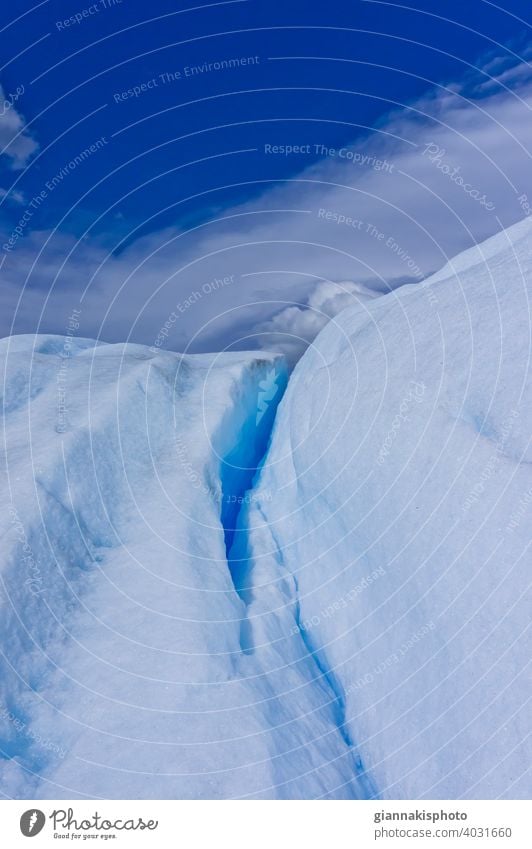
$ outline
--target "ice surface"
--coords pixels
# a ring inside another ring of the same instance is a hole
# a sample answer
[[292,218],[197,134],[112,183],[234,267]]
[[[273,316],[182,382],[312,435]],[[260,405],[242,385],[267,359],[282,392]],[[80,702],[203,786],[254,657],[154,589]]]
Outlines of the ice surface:
[[[263,451],[286,373],[280,357],[234,354],[183,357],[134,345],[96,345],[91,341],[32,336],[2,340],[6,487],[0,521],[2,683],[0,692],[1,788],[5,796],[44,798],[97,797],[123,798],[352,797],[366,793],[357,780],[356,754],[338,730],[334,713],[334,697],[302,639],[291,640],[289,652],[281,654],[276,643],[252,654],[241,649],[246,609],[233,584],[226,548],[230,525]],[[280,668],[265,678],[264,668]]]
[[529,293],[532,279],[532,223],[527,220],[454,259],[429,280],[349,309],[334,318],[299,362],[277,409],[287,377],[282,358],[245,353],[186,357],[130,344],[112,345],[53,337],[16,337],[0,342],[6,480],[0,521],[1,791],[17,798],[514,798],[530,796],[530,532],[532,481]]
[[529,798],[531,794],[530,565],[532,502],[532,413],[530,296],[532,289],[532,221],[526,220],[456,258],[430,280],[341,313],[324,330],[296,367],[277,415],[271,450],[249,511],[250,538],[247,573],[242,582],[252,600],[248,616],[257,643],[272,639],[287,608],[297,603],[300,630],[337,693],[345,731],[357,747],[379,795],[384,798]]

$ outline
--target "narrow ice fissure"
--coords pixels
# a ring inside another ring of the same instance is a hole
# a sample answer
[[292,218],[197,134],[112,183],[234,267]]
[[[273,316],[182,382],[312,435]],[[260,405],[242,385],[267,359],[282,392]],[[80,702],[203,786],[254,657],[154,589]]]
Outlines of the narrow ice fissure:
[[[250,414],[237,436],[233,449],[222,461],[220,472],[222,495],[221,521],[223,529],[227,564],[234,588],[245,607],[240,626],[240,644],[243,654],[252,654],[254,650],[252,628],[247,615],[247,609],[251,601],[250,574],[253,564],[250,560],[248,543],[249,531],[247,506],[251,503],[260,473],[268,454],[278,407],[287,387],[288,375],[283,375],[283,383],[275,394],[265,405],[261,400],[261,392],[258,392],[256,409],[251,405]],[[333,698],[332,710],[337,731],[353,754],[356,778],[367,799],[378,799],[378,793],[371,777],[366,770],[356,746],[350,735],[346,714],[345,696],[333,670],[329,670],[303,629],[299,628],[305,648],[316,667],[320,678],[328,688]],[[298,596],[296,602],[296,624],[300,626],[300,605]],[[297,581],[294,577],[297,593]]]
[[296,622],[304,644],[309,655],[313,660],[321,676],[328,686],[335,698],[334,711],[336,725],[343,740],[353,753],[357,779],[364,791],[365,799],[378,799],[378,793],[372,778],[366,769],[357,748],[356,742],[352,738],[349,728],[346,711],[346,700],[343,690],[333,669],[329,669],[326,664],[321,658],[319,652],[314,645],[307,631],[301,624],[301,616],[297,578],[293,575],[298,594],[296,605]]
[[221,511],[220,518],[224,533],[224,540],[227,563],[234,587],[240,598],[247,604],[246,592],[243,582],[245,578],[247,558],[245,553],[248,530],[242,522],[242,508],[250,502],[258,477],[269,447],[278,406],[286,389],[288,378],[286,371],[272,367],[266,378],[259,382],[251,399],[248,416],[239,430],[232,450],[223,458],[220,469],[221,497]]
[[[247,507],[250,501],[262,467],[268,451],[275,414],[274,410],[270,429],[263,445],[259,446],[256,459],[256,466],[245,469],[245,473],[237,477],[228,470],[225,462],[225,473],[222,477],[222,512],[221,519],[224,530],[225,549],[227,563],[233,586],[244,606],[240,626],[240,644],[243,654],[252,654],[254,650],[251,624],[248,618],[247,611],[251,599],[249,585],[249,569],[248,542],[249,528],[247,522]],[[234,486],[237,480],[239,485]]]

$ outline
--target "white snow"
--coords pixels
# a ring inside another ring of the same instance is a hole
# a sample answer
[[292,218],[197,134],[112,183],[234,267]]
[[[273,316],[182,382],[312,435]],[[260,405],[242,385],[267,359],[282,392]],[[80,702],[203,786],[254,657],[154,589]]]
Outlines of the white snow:
[[[91,341],[29,336],[1,341],[5,367],[4,408],[7,484],[0,519],[2,602],[0,637],[4,658],[0,684],[1,790],[5,796],[44,798],[198,798],[358,796],[365,792],[356,779],[356,757],[336,726],[331,693],[301,639],[281,659],[275,645],[253,654],[242,651],[244,606],[231,580],[220,517],[223,505],[237,503],[251,473],[232,466],[255,466],[263,450],[285,374],[282,359],[270,355],[232,354],[183,357],[134,345],[97,345]],[[280,666],[280,672],[265,678],[264,667]],[[280,680],[292,693],[280,699]]]
[[529,798],[531,793],[530,556],[532,505],[532,384],[530,380],[530,296],[532,288],[532,221],[526,220],[456,258],[424,284],[408,287],[343,313],[331,321],[296,367],[277,415],[272,446],[246,520],[250,527],[249,567],[242,582],[252,600],[248,614],[255,644],[275,639],[280,619],[297,603],[301,632],[336,690],[347,730],[381,798]]
[[527,220],[457,257],[427,281],[348,308],[330,321],[297,365],[277,412],[271,444],[257,476],[287,374],[277,355],[231,354],[186,357],[130,344],[112,345],[55,337],[16,337],[2,341],[5,473],[5,505],[0,514],[0,577],[1,581],[0,788],[4,796],[22,798],[517,798],[530,796],[530,523],[532,508],[532,389],[529,377],[532,223]]

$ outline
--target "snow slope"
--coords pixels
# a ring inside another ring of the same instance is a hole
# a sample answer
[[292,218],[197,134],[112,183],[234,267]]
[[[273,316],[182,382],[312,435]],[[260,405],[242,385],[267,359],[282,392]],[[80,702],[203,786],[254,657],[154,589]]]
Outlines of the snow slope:
[[5,484],[0,515],[1,614],[0,727],[0,787],[4,796],[22,798],[120,798],[357,797],[368,793],[356,752],[337,726],[335,696],[301,637],[281,656],[276,643],[253,653],[246,644],[245,606],[234,585],[226,548],[232,541],[237,508],[263,454],[286,375],[281,357],[233,354],[184,357],[131,344],[110,345],[64,337],[25,336],[2,340]]
[[349,309],[332,319],[297,365],[278,408],[287,376],[281,357],[232,354],[187,357],[134,345],[109,345],[57,337],[16,337],[2,341],[5,473],[5,508],[0,511],[1,645],[0,706],[0,790],[16,798],[485,798],[530,796],[530,521],[532,510],[532,389],[529,377],[532,223],[527,220],[456,258],[429,280]]
[[249,599],[249,643],[259,645],[275,640],[278,632],[289,633],[290,610],[298,607],[298,633],[315,655],[337,697],[347,737],[356,740],[364,764],[381,798],[528,798],[532,795],[530,588],[530,524],[532,516],[532,411],[530,294],[532,290],[532,222],[528,219],[456,258],[427,281],[345,311],[330,322],[297,365],[277,414],[271,450],[243,522],[241,593]]

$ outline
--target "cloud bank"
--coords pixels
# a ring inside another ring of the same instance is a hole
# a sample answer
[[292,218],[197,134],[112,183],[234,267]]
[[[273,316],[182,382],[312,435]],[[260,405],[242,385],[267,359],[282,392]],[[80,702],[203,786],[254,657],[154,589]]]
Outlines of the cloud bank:
[[[29,225],[10,250],[4,249],[14,230],[4,226],[0,336],[15,332],[62,332],[72,308],[80,309],[80,334],[112,341],[127,339],[151,345],[158,339],[170,349],[194,351],[219,350],[227,347],[284,349],[294,359],[331,316],[354,301],[389,292],[404,282],[416,282],[446,263],[451,256],[522,218],[530,212],[532,171],[529,144],[532,98],[532,70],[528,62],[490,56],[475,76],[430,90],[423,99],[391,112],[373,132],[338,150],[325,149],[318,164],[303,167],[295,179],[275,185],[250,202],[236,206],[189,230],[175,226],[138,238],[130,237],[126,246],[86,234],[79,240],[62,232],[34,232]],[[31,156],[35,142],[23,132],[10,154],[14,168]],[[12,133],[22,119],[9,109]],[[297,163],[305,164],[305,153],[298,155]],[[301,148],[307,142],[302,129]]]

